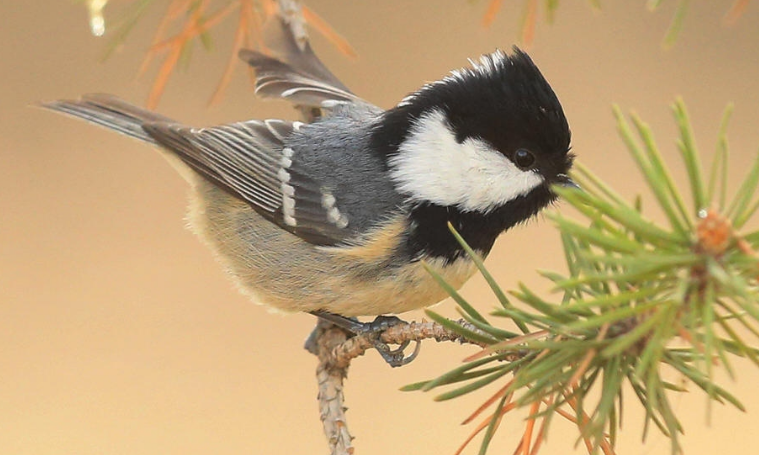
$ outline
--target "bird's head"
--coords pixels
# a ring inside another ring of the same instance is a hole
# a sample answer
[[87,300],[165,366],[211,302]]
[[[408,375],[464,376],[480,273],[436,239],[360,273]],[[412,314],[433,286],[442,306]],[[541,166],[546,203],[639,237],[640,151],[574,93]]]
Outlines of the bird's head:
[[389,172],[398,190],[412,202],[455,208],[462,212],[491,213],[520,198],[527,207],[525,218],[531,216],[555,199],[550,184],[572,184],[567,175],[573,159],[570,149],[570,130],[562,108],[553,90],[528,55],[515,47],[511,56],[499,51],[483,56],[470,67],[454,71],[442,80],[425,85],[384,114],[373,135],[374,145],[387,154]]

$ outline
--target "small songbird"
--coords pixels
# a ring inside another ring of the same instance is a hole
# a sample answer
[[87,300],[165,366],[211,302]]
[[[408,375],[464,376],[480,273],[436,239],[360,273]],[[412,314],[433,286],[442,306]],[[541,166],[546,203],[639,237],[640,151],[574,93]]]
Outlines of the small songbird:
[[568,123],[555,93],[527,54],[515,47],[511,55],[497,51],[418,89],[389,110],[383,110],[351,93],[318,59],[308,43],[298,41],[283,20],[277,19],[270,32],[278,44],[276,57],[245,49],[239,56],[256,70],[256,95],[290,100],[306,114],[307,122],[274,119],[245,121],[206,128],[191,128],[108,95],[87,95],[76,101],[60,100],[42,106],[92,122],[155,145],[193,187],[188,219],[193,230],[208,244],[240,287],[255,302],[289,312],[304,311],[327,317],[395,314],[435,304],[447,296],[421,263],[429,264],[454,288],[459,288],[477,269],[449,230],[449,221],[475,251],[486,257],[499,234],[532,217],[556,199],[551,185],[573,185],[567,174],[573,161]]

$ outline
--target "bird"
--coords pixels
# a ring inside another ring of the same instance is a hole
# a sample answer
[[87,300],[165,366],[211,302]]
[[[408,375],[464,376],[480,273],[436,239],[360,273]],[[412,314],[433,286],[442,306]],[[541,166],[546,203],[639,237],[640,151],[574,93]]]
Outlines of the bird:
[[[478,269],[449,229],[449,223],[478,255],[486,257],[500,234],[528,220],[557,199],[553,185],[574,186],[568,174],[575,156],[570,151],[571,131],[556,94],[529,55],[515,46],[510,54],[497,49],[434,82],[426,83],[387,111],[355,95],[319,59],[308,42],[297,38],[284,18],[269,24],[267,34],[274,53],[243,50],[238,55],[256,71],[255,95],[286,100],[302,111],[304,120],[256,119],[200,128],[190,127],[107,94],[89,94],[77,99],[41,103],[42,107],[91,122],[155,146],[191,186],[188,224],[211,249],[241,290],[253,301],[284,312],[310,312],[358,332],[367,326],[354,320],[359,316],[385,317],[436,304],[448,296],[424,266],[434,269],[452,288],[459,289]],[[383,356],[393,367],[405,362],[383,347]]]

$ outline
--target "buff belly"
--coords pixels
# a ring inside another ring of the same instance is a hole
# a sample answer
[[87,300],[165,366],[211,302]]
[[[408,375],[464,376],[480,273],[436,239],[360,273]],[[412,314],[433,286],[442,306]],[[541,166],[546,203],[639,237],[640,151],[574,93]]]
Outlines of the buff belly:
[[[445,298],[446,294],[419,262],[389,266],[388,256],[396,246],[398,235],[405,227],[405,219],[401,217],[389,221],[383,230],[362,244],[345,248],[317,247],[283,230],[258,214],[248,204],[233,197],[209,183],[200,180],[195,182],[188,218],[191,227],[212,249],[243,292],[250,296],[254,302],[289,312],[322,310],[346,316],[373,315],[399,313],[431,305]],[[439,258],[426,261],[451,285],[458,289],[476,270],[474,264],[465,257],[445,265]]]

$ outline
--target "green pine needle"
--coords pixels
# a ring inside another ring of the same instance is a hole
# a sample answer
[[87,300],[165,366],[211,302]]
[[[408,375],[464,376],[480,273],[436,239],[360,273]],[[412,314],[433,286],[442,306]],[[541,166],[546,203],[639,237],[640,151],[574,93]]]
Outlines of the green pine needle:
[[[732,378],[735,374],[729,362],[734,357],[748,358],[759,367],[759,289],[755,288],[759,270],[759,260],[745,245],[759,246],[759,230],[742,236],[735,231],[747,223],[759,208],[756,188],[759,184],[759,158],[728,205],[726,187],[728,147],[725,130],[731,108],[727,109],[720,126],[717,153],[705,173],[684,103],[679,99],[672,107],[679,130],[676,153],[660,152],[650,127],[633,114],[630,122],[618,107],[614,109],[620,135],[654,197],[646,206],[656,205],[666,217],[665,226],[644,216],[642,197],[634,197],[630,203],[579,162],[572,176],[584,190],[556,188],[556,193],[575,210],[575,217],[552,212],[547,215],[560,232],[568,273],[541,271],[561,297],[544,297],[522,284],[509,293],[519,302],[512,304],[476,255],[452,226],[448,227],[489,284],[500,305],[492,314],[496,318],[489,322],[455,290],[445,284],[435,270],[429,270],[458,304],[460,312],[476,331],[429,312],[430,318],[466,337],[491,345],[492,354],[465,364],[433,380],[409,385],[404,390],[429,390],[453,384],[457,387],[437,396],[437,401],[450,399],[511,380],[507,392],[518,406],[541,406],[536,418],[550,418],[560,407],[585,424],[577,427],[581,438],[587,438],[596,453],[605,443],[613,446],[623,415],[623,387],[628,384],[645,410],[644,438],[651,426],[670,438],[672,454],[680,452],[679,434],[684,431],[671,405],[671,395],[687,390],[661,378],[668,371],[675,371],[704,391],[709,402],[728,403],[743,411],[741,402],[713,380],[717,370],[723,367]],[[687,175],[685,186],[674,179],[664,157],[678,157]],[[516,323],[523,335],[495,326],[502,317]],[[484,454],[497,426],[492,420],[480,449]]]

